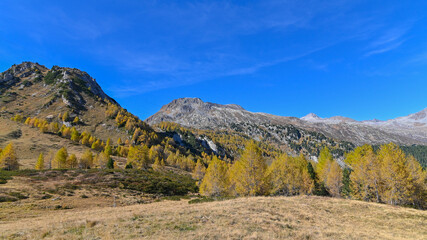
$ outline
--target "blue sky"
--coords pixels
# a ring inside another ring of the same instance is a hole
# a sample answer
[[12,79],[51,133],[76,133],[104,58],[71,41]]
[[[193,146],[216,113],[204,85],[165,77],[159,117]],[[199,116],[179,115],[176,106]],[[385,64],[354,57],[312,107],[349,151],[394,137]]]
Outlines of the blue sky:
[[225,104],[232,103],[238,104],[251,111],[300,117],[312,112],[322,117],[341,115],[360,120],[376,118],[384,120],[419,111],[427,107],[427,1],[334,1],[269,1],[101,1],[37,1],[1,0],[0,5],[0,70],[4,71],[13,64],[25,61],[36,61],[49,67],[55,65],[79,68],[93,76],[108,94],[113,97],[123,106],[143,119],[153,114],[163,105],[178,97],[199,97],[206,101]]

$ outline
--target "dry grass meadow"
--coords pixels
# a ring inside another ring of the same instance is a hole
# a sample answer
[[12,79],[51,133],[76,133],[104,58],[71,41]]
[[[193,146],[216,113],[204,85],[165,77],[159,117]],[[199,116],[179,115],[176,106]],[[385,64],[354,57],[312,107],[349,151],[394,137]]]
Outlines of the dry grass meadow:
[[[174,201],[167,201],[116,207],[95,206],[91,208],[81,208],[52,211],[46,211],[32,216],[31,211],[15,206],[16,211],[9,212],[10,218],[2,219],[0,223],[0,237],[6,239],[190,239],[427,239],[427,212],[414,209],[348,200],[319,197],[298,196],[300,197],[265,197],[239,198],[230,200],[190,204],[188,200]],[[21,217],[12,217],[16,214]]]

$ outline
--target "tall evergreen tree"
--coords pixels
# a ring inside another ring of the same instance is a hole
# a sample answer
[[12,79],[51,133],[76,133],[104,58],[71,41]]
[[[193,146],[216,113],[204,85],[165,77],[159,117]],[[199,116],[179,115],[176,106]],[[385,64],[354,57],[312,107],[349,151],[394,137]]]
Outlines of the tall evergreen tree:
[[110,157],[107,163],[107,168],[110,169],[114,169],[115,167],[115,163],[114,159]]

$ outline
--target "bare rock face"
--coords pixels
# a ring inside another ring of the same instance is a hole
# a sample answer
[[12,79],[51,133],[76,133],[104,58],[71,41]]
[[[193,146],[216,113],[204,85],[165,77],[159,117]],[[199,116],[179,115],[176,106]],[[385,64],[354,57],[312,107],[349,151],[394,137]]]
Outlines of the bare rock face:
[[233,104],[227,105],[222,105],[208,102],[204,102],[199,98],[181,98],[172,101],[172,102],[162,107],[160,111],[147,119],[146,121],[151,124],[163,122],[175,122],[185,126],[207,129],[214,129],[224,127],[232,123],[240,122],[244,119],[252,119],[256,118],[256,115],[243,109],[241,106]]
[[312,113],[301,118],[277,116],[264,113],[256,113],[250,112],[238,105],[230,104],[226,105],[204,102],[199,98],[183,98],[174,100],[170,103],[164,106],[155,114],[145,121],[150,124],[156,124],[165,121],[178,123],[184,126],[202,129],[228,129],[239,130],[252,137],[257,138],[268,136],[273,137],[279,142],[283,143],[292,138],[291,133],[296,129],[299,134],[310,134],[310,132],[315,132],[323,134],[327,137],[341,141],[345,141],[350,142],[356,145],[369,144],[382,144],[392,142],[403,145],[419,144],[427,145],[427,109],[415,114],[386,121],[373,120],[369,121],[357,121],[353,119],[345,117],[337,116],[329,118],[322,118]]

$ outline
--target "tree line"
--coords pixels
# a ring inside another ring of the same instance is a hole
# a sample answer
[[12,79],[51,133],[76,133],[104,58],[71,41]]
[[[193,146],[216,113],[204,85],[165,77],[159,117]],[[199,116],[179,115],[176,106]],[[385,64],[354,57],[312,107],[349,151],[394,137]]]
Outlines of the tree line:
[[378,151],[374,151],[372,147],[368,145],[362,146],[347,154],[344,161],[340,163],[334,159],[328,148],[324,148],[321,152],[317,162],[308,160],[302,155],[295,157],[283,154],[274,159],[269,167],[256,142],[251,141],[246,147],[240,158],[232,164],[222,161],[214,156],[205,171],[202,166],[196,166],[195,176],[200,180],[200,194],[213,197],[224,196],[248,196],[271,195],[283,195],[288,196],[304,194],[311,195],[326,195],[396,205],[405,205],[425,209],[427,200],[426,173],[412,155],[407,155],[396,145],[392,143],[381,146]]

